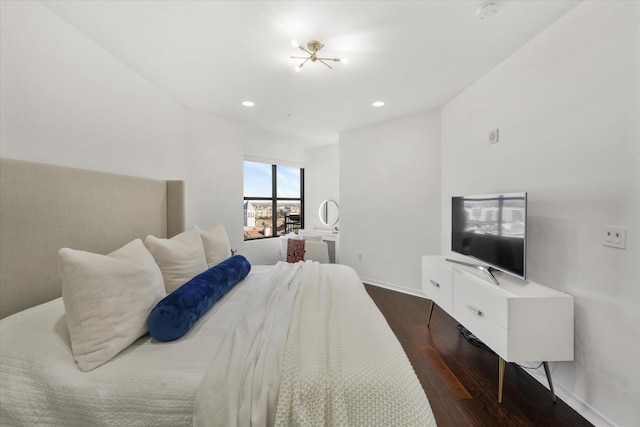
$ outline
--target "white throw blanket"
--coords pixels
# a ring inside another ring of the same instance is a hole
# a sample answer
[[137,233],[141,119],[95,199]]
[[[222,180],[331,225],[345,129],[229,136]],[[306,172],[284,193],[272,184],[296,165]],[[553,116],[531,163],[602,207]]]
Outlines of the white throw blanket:
[[194,412],[194,426],[287,426],[291,425],[328,426],[378,425],[383,426],[435,426],[432,412],[422,388],[402,348],[380,312],[368,295],[355,271],[345,265],[321,264],[308,261],[294,264],[279,263],[248,305],[242,319],[223,341],[198,390]]

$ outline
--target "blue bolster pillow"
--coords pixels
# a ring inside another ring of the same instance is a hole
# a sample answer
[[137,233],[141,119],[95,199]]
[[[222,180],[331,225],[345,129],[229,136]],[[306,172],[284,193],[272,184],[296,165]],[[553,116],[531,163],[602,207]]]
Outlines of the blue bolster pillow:
[[241,254],[230,257],[193,278],[158,302],[149,315],[148,322],[148,328],[152,337],[160,341],[171,341],[179,338],[185,334],[201,316],[205,314],[212,306],[217,301],[236,284],[247,276],[251,268],[249,261]]

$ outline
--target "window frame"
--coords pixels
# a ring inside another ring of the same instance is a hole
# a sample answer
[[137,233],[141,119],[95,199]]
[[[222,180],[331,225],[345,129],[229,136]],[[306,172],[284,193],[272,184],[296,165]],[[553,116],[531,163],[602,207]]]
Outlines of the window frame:
[[[267,165],[271,164],[271,197],[258,197],[248,196],[244,194],[244,187],[243,190],[243,203],[255,201],[271,202],[272,216],[271,226],[274,231],[270,236],[265,236],[253,238],[247,237],[243,230],[244,241],[256,241],[278,237],[285,234],[286,228],[279,236],[278,231],[278,212],[277,207],[279,202],[294,201],[300,203],[300,224],[299,229],[304,229],[305,206],[304,199],[305,195],[304,190],[304,167],[300,166],[281,164],[257,160],[243,159],[243,172],[245,162],[261,163]],[[277,175],[278,167],[298,167],[300,172],[300,197],[278,197]],[[244,180],[244,171],[243,178]]]

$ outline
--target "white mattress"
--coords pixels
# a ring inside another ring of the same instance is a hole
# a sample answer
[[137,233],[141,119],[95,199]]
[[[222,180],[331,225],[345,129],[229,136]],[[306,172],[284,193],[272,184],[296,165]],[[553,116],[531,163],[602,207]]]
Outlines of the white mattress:
[[253,266],[250,275],[230,291],[183,337],[173,342],[164,343],[153,341],[147,334],[106,364],[90,372],[81,372],[75,363],[71,352],[62,299],[57,299],[0,320],[0,425],[52,426],[61,425],[191,426],[195,397],[198,386],[226,333],[238,319],[243,307],[272,268],[268,266]]

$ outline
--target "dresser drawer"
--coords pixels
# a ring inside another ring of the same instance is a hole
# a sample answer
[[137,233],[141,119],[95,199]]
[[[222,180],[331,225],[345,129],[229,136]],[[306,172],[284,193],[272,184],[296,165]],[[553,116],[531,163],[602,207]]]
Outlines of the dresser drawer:
[[490,319],[498,325],[505,329],[509,329],[508,312],[509,299],[505,293],[501,292],[497,286],[485,280],[481,280],[472,274],[464,272],[454,268],[452,274],[454,286],[453,299],[453,309],[454,317],[464,324],[463,318],[486,318]]
[[428,298],[432,300],[442,309],[447,313],[452,314],[452,271],[449,265],[434,262],[428,258],[423,258],[422,273],[422,287],[423,291]]
[[454,311],[456,314],[455,319],[467,329],[470,331],[497,354],[506,360],[508,356],[509,340],[509,331],[488,317],[483,313],[477,313],[469,309],[466,305],[454,300]]
[[[499,356],[502,362],[559,361],[574,360],[574,318],[573,297],[543,285],[503,274],[498,275],[499,285],[495,284],[484,272],[454,255],[451,259],[441,256],[423,256],[422,261],[422,288],[425,294]],[[502,386],[504,370],[500,370],[499,379],[498,402],[502,401]]]

